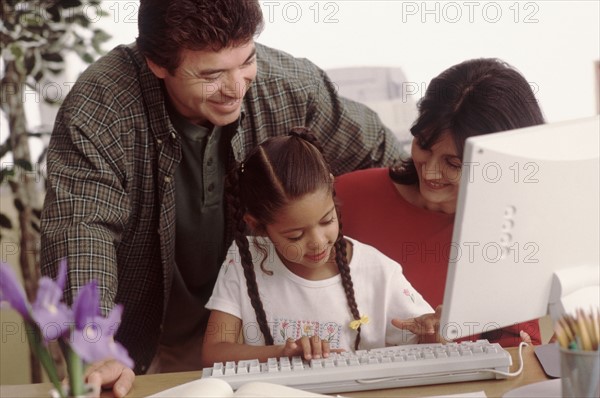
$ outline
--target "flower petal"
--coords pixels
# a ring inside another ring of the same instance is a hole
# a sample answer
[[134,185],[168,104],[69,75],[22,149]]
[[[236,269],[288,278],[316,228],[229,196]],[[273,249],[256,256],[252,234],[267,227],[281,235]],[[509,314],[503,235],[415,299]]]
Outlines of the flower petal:
[[[76,353],[87,363],[91,363],[101,361],[109,358],[118,360],[127,366],[133,368],[134,363],[123,346],[114,340],[113,336],[116,331],[117,325],[107,318],[96,317],[92,320],[82,329],[75,330],[71,336],[72,346]],[[111,314],[116,311],[112,310]]]
[[44,308],[34,309],[33,311],[33,316],[42,334],[44,341],[48,342],[68,335],[69,332],[73,323],[72,311],[63,303],[59,303],[51,311]]
[[74,317],[75,319],[77,329],[83,329],[86,324],[100,315],[99,303],[100,299],[96,281],[91,281],[80,289],[73,304]]
[[62,258],[59,265],[59,270],[56,278],[56,282],[57,286],[62,290],[60,291],[64,290],[65,285],[67,276],[67,258]]
[[0,263],[0,302],[6,302],[22,316],[26,320],[31,320],[29,305],[27,301],[25,292],[21,284],[13,270],[12,267],[4,263]]
[[32,318],[37,322],[39,327],[46,342],[55,339],[64,335],[69,331],[69,328],[73,321],[72,311],[65,304],[61,302],[63,292],[61,287],[51,279],[47,277],[42,277],[39,282],[37,296],[35,301],[32,306]]

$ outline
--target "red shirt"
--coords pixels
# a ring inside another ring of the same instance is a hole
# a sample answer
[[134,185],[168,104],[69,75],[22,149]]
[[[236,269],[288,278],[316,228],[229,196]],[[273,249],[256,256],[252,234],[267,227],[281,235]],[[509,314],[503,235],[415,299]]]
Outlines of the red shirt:
[[[336,192],[341,211],[341,218],[343,234],[375,247],[400,264],[407,279],[432,307],[442,304],[446,280],[452,237],[454,215],[431,211],[412,205],[402,197],[389,177],[387,167],[355,171],[336,178]],[[534,320],[487,333],[482,337],[505,346],[517,346],[521,340],[518,331],[523,330],[530,335],[534,344],[541,344],[538,320]],[[472,335],[469,340],[480,337]]]

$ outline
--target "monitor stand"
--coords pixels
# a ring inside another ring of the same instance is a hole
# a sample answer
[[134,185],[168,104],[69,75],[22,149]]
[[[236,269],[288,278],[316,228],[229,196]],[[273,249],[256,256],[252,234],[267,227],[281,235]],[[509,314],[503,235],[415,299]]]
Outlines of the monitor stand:
[[534,346],[534,351],[538,360],[547,376],[554,378],[561,378],[560,359],[560,352],[557,343],[550,343],[548,344]]

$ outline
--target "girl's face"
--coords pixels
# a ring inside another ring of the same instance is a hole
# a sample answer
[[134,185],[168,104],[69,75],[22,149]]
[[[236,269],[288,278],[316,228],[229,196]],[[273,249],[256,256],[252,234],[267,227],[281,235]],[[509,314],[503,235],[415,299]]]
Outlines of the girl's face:
[[418,139],[413,139],[411,153],[419,178],[419,191],[423,201],[424,207],[431,210],[440,211],[450,214],[454,214],[456,210],[456,204],[458,195],[462,164],[462,161],[458,154],[450,133],[447,132],[442,134],[439,140],[429,149],[422,149],[418,144]]
[[333,246],[338,236],[339,230],[339,225],[332,194],[325,188],[306,195],[279,210],[275,216],[275,222],[266,226],[266,233],[275,246],[278,254],[287,268],[295,274],[309,280],[316,280],[325,279],[337,274],[337,267],[334,260],[334,253]]

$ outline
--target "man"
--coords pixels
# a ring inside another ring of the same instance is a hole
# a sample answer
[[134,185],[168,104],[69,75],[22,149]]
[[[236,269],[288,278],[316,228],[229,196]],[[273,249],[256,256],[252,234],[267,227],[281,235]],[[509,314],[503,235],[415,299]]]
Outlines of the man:
[[48,189],[42,219],[42,273],[55,276],[59,258],[68,257],[69,269],[65,298],[71,301],[80,286],[92,278],[98,281],[104,313],[116,303],[125,304],[122,322],[116,336],[135,360],[135,372],[188,370],[199,367],[201,343],[208,314],[203,306],[210,296],[220,266],[231,240],[223,196],[224,175],[234,161],[242,161],[250,149],[270,135],[286,134],[293,126],[306,126],[316,133],[336,175],[360,168],[389,165],[400,157],[399,143],[373,112],[359,104],[338,97],[328,77],[312,63],[255,43],[253,38],[262,30],[263,20],[258,0],[141,0],[138,18],[139,36],[134,46],[119,46],[87,69],[78,80],[59,111],[48,151]]

